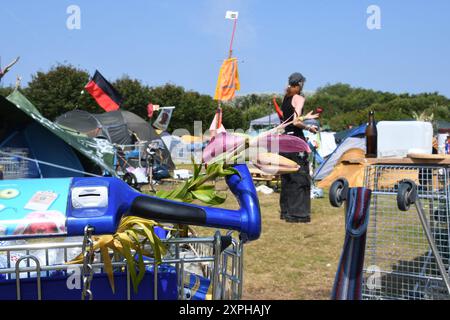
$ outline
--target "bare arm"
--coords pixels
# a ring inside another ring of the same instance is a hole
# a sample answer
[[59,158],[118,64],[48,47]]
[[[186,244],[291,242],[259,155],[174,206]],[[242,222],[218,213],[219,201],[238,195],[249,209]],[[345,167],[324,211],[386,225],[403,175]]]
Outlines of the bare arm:
[[[308,119],[314,119],[318,117],[320,115],[316,114],[312,114],[312,112],[309,112],[302,120],[298,119],[294,122],[294,125],[302,129],[304,129],[310,131],[314,133],[318,131],[316,129],[314,126],[306,125],[302,121]],[[304,108],[305,99],[304,97],[299,95],[295,95],[292,100],[292,104],[298,116],[302,114],[303,106]]]
[[[292,106],[294,107],[297,117],[301,115],[302,113],[303,107],[305,102],[305,98],[299,95],[295,95],[292,99]],[[306,129],[307,126],[301,121],[298,118],[295,122],[294,120],[294,125],[302,129]]]

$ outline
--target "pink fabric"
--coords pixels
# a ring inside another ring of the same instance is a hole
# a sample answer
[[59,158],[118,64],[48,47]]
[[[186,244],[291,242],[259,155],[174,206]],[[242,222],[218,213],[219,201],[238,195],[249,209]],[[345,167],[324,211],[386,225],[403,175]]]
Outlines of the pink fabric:
[[154,112],[153,105],[152,103],[149,103],[147,107],[148,118],[152,118]]

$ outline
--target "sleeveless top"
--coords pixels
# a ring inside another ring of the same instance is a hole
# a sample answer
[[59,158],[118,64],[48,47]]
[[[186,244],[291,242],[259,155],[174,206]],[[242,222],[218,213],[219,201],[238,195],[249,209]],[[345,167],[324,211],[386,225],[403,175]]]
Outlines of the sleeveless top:
[[[296,116],[298,116],[292,104],[292,102],[293,96],[287,97],[289,96],[285,96],[283,100],[282,107],[281,107],[283,114],[283,121],[289,120],[287,119],[293,120],[293,116],[292,119],[291,117],[295,112]],[[306,141],[304,134],[302,129],[292,124],[285,128],[285,133],[294,135]],[[302,112],[303,114],[303,109]]]

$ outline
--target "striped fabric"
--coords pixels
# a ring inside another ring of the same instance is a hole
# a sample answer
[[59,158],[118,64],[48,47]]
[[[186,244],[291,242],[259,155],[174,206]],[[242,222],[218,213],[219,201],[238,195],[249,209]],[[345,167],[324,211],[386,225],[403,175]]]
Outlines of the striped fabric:
[[364,188],[350,188],[348,198],[346,212],[346,234],[343,249],[335,279],[331,299],[334,300],[362,300],[362,279],[366,239],[366,234],[369,217],[370,200],[371,196],[371,190]]

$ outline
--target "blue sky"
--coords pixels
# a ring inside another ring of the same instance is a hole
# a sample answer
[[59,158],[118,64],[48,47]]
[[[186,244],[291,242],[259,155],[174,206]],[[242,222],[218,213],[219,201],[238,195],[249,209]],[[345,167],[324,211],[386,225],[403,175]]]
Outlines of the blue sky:
[[[98,68],[110,81],[125,74],[151,85],[159,85],[169,82],[212,95],[221,61],[227,54],[233,21],[223,19],[226,10],[237,10],[239,14],[234,53],[240,59],[241,93],[282,92],[290,72],[301,71],[307,78],[306,90],[311,91],[328,83],[343,82],[356,86],[394,92],[411,92],[438,91],[450,97],[450,18],[450,0],[370,0],[315,0],[272,0],[134,0],[126,1],[88,0],[30,1],[2,1],[0,8],[0,53],[3,66],[17,55],[21,56],[20,64],[4,78],[2,85],[14,84],[16,74],[22,75],[24,82],[29,82],[32,72],[48,70],[53,64],[68,62],[92,72]],[[73,3],[81,8],[81,30],[67,30],[66,25],[66,8]],[[381,30],[370,30],[366,27],[367,7],[373,3],[381,8]]]

